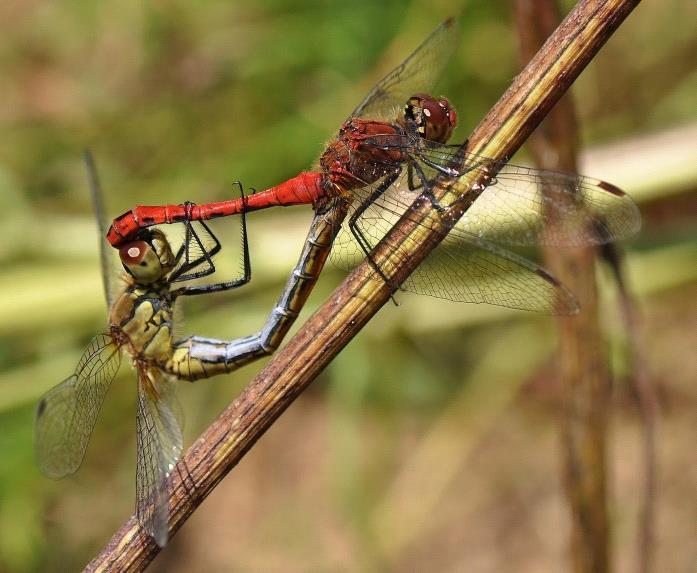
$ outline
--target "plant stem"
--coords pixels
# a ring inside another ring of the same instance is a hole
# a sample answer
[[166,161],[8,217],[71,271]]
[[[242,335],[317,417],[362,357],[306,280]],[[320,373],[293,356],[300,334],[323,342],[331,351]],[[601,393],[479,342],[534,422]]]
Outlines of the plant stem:
[[[606,354],[606,345],[599,318],[595,274],[596,248],[590,246],[576,249],[545,249],[545,259],[549,268],[580,300],[583,309],[578,316],[558,318],[559,347],[557,368],[560,380],[560,424],[563,460],[563,478],[571,521],[570,549],[572,568],[576,573],[606,573],[611,570],[611,549],[607,494],[607,437],[611,382],[611,375]],[[577,171],[577,146],[578,136],[572,100],[568,94],[563,97],[528,141],[537,166],[546,170]],[[556,0],[516,0],[514,4],[521,58],[523,63],[533,56],[546,37],[554,28],[558,19]],[[552,227],[565,224],[550,217]]]

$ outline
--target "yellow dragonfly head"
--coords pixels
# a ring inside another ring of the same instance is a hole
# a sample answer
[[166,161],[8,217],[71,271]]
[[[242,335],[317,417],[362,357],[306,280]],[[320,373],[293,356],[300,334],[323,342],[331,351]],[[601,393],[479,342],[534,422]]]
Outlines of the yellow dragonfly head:
[[157,229],[147,229],[139,235],[138,240],[132,241],[125,244],[119,249],[120,258],[125,269],[138,283],[150,284],[162,280],[174,268],[175,258],[170,245],[163,232]]

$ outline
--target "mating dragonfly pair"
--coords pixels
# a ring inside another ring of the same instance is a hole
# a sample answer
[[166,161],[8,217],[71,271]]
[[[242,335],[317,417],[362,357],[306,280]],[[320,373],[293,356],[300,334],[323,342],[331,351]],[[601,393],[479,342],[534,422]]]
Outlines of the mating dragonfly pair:
[[[631,199],[612,184],[589,178],[510,165],[466,153],[466,144],[448,145],[458,115],[446,99],[428,95],[457,42],[454,21],[446,20],[402,63],[378,83],[354,110],[319,159],[319,170],[305,172],[279,185],[253,195],[205,205],[187,204],[136,208],[115,219],[106,236],[113,247],[118,247],[127,276],[127,286],[111,305],[110,332],[95,339],[82,358],[74,375],[50,392],[41,400],[37,418],[37,443],[41,467],[56,478],[75,471],[81,462],[101,402],[119,363],[120,349],[129,352],[139,377],[137,493],[138,516],[143,527],[162,546],[167,540],[168,499],[165,482],[181,453],[181,427],[172,396],[174,378],[193,380],[229,371],[275,351],[303,307],[329,255],[339,266],[350,270],[366,257],[372,264],[364,267],[371,279],[384,280],[385,275],[370,254],[397,220],[406,218],[421,226],[430,224],[414,218],[412,206],[427,201],[442,221],[448,221],[449,207],[434,191],[437,184],[456,181],[466,175],[482,176],[486,183],[470,190],[470,206],[461,219],[452,223],[445,239],[402,285],[390,286],[461,302],[481,302],[528,310],[571,315],[579,310],[575,297],[548,272],[504,246],[552,245],[575,246],[617,241],[637,231],[641,219]],[[311,204],[316,211],[303,251],[266,323],[258,333],[235,341],[221,341],[193,336],[178,342],[171,337],[172,306],[178,296],[235,288],[249,281],[249,260],[245,235],[243,242],[244,273],[240,279],[228,283],[174,288],[175,283],[212,274],[214,268],[211,258],[221,247],[203,221],[240,213],[244,227],[246,213],[266,207]],[[162,232],[149,226],[182,222],[187,230],[182,247],[174,254]],[[416,240],[407,235],[402,243],[407,249]]]

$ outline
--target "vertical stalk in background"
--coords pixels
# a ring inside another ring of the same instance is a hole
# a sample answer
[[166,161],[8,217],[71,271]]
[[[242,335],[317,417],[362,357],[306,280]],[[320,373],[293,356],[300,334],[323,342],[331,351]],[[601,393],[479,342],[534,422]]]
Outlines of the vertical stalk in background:
[[641,317],[626,276],[623,253],[617,245],[608,244],[603,247],[602,255],[612,272],[619,291],[619,301],[627,338],[630,369],[628,377],[632,384],[636,399],[642,427],[643,471],[643,489],[641,497],[636,545],[636,568],[639,573],[651,573],[654,569],[655,545],[656,497],[657,466],[656,453],[656,432],[659,413],[659,399],[646,362],[646,350],[642,333]]
[[[606,348],[599,321],[595,269],[596,252],[592,246],[564,250],[549,248],[544,251],[547,267],[578,297],[582,309],[579,315],[558,318],[559,351],[558,356],[558,372],[561,382],[561,415],[560,420],[563,457],[563,478],[571,520],[570,552],[574,571],[578,573],[608,573],[611,569],[611,546],[607,496],[607,434],[611,381]],[[571,95],[565,94],[527,142],[538,167],[560,171],[577,172],[578,134]],[[548,36],[558,26],[559,16],[555,0],[513,0],[521,60],[524,65],[535,55]]]

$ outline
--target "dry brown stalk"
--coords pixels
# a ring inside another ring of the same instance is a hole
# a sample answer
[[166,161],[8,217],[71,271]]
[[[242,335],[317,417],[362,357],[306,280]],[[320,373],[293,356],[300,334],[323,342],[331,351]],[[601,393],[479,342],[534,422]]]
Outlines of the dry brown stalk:
[[654,570],[656,537],[657,491],[658,466],[656,447],[656,436],[660,410],[660,405],[656,387],[649,373],[649,368],[646,362],[646,347],[643,334],[642,322],[635,298],[632,293],[625,268],[623,252],[615,245],[609,244],[603,250],[603,258],[613,272],[619,293],[619,301],[626,333],[630,366],[629,378],[634,390],[642,427],[643,472],[642,495],[638,501],[640,505],[636,546],[636,568],[639,573],[650,573]]
[[[561,428],[563,479],[568,503],[571,526],[570,552],[573,571],[577,573],[605,573],[611,569],[611,551],[607,496],[607,436],[611,375],[606,357],[606,348],[598,313],[594,262],[596,255],[594,247],[575,249],[545,249],[545,257],[548,267],[581,299],[582,311],[579,315],[558,319],[559,349],[557,357],[561,404],[559,420]],[[527,142],[539,167],[552,170],[577,171],[578,138],[573,103],[567,93]],[[522,63],[532,57],[559,20],[556,0],[515,0],[514,5]]]
[[[196,508],[293,401],[390,298],[392,289],[387,283],[370,279],[371,269],[364,264],[351,274],[287,344],[250,383],[244,391],[209,427],[189,449],[170,478],[170,533],[176,532]],[[502,160],[514,153],[610,36],[637,4],[639,0],[581,0],[470,136],[468,151]],[[447,226],[441,223],[429,231],[403,218],[372,253],[391,284],[399,284],[447,234]],[[87,566],[86,571],[141,572],[160,550],[153,541],[140,530],[136,517],[132,516],[114,535],[102,552]],[[472,177],[466,177],[442,192],[456,192],[464,196],[450,212],[461,217],[471,200],[466,191],[479,182]],[[420,248],[408,254],[400,251],[405,233],[421,239]],[[410,213],[413,219],[438,219],[429,204]],[[398,251],[403,264],[397,266],[392,264]]]

